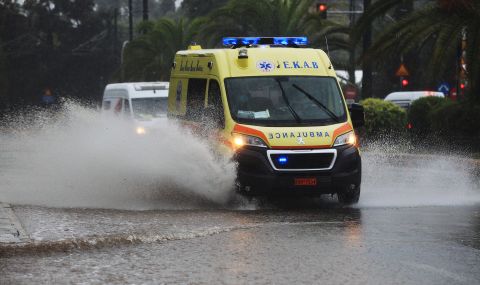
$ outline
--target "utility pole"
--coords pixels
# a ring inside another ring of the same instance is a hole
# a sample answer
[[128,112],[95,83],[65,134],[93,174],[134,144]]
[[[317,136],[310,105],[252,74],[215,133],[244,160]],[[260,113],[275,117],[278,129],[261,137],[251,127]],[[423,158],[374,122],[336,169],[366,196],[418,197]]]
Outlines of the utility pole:
[[[371,63],[364,61],[362,65],[363,72],[362,81],[362,97],[363,99],[367,98],[372,97],[372,80],[372,67]],[[363,35],[363,50],[364,52],[370,48],[372,39],[372,35],[371,24],[369,24],[366,29]],[[372,0],[363,0],[364,10],[366,12],[370,5]]]
[[129,41],[131,42],[133,39],[133,13],[132,0],[128,0],[129,19]]
[[[348,69],[349,77],[349,81],[354,84],[356,83],[355,72],[355,46],[351,45],[349,53],[350,53],[349,60],[349,65]],[[353,13],[355,10],[355,0],[350,0],[350,9],[351,13],[349,15],[350,24],[350,28],[353,28],[355,23],[355,13]]]
[[148,21],[149,16],[148,13],[149,15],[148,6],[148,0],[143,0],[143,19],[144,21]]

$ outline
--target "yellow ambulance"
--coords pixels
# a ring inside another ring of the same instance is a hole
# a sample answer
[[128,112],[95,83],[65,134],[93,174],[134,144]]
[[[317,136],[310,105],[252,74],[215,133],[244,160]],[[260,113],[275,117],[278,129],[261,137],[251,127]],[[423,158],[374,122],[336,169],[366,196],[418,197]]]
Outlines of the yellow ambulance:
[[253,37],[237,38],[223,38],[224,49],[203,49],[197,45],[192,45],[186,50],[177,52],[172,67],[168,103],[169,118],[177,119],[197,131],[200,135],[212,137],[222,146],[232,149],[238,166],[237,186],[240,191],[248,195],[277,195],[288,193],[317,195],[324,194],[336,194],[340,202],[347,204],[356,203],[360,195],[361,173],[361,160],[354,128],[364,124],[363,108],[355,103],[348,110],[332,65],[327,55],[321,50],[306,47],[308,41],[307,37]]

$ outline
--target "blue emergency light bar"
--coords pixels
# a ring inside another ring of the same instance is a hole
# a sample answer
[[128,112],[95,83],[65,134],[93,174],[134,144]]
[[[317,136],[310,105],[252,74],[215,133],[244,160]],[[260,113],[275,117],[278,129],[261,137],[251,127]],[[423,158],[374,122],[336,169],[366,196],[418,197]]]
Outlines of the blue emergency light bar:
[[304,46],[308,44],[308,37],[224,37],[223,40],[223,45],[228,47],[233,46],[238,46],[259,45],[267,45],[290,46]]
[[256,45],[259,43],[260,39],[259,37],[247,37],[243,38],[233,37],[226,37],[228,38],[223,38],[223,45],[226,46],[239,45],[240,43],[244,45]]
[[273,38],[274,42],[274,45],[291,45],[293,44],[299,46],[303,46],[308,44],[308,40],[307,37],[275,37]]

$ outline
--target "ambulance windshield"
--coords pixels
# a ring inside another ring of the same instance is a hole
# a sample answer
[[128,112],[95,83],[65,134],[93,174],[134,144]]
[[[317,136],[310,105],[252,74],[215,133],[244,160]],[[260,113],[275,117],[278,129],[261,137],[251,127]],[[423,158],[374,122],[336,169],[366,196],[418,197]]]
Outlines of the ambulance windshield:
[[152,98],[136,98],[132,99],[132,110],[135,118],[139,120],[151,120],[157,118],[166,117],[167,113],[167,97],[161,98],[156,97]]
[[231,114],[233,119],[237,122],[265,126],[318,125],[345,122],[347,118],[345,107],[337,82],[334,77],[300,76],[279,76],[275,77],[249,77],[229,78],[225,79],[226,90]]

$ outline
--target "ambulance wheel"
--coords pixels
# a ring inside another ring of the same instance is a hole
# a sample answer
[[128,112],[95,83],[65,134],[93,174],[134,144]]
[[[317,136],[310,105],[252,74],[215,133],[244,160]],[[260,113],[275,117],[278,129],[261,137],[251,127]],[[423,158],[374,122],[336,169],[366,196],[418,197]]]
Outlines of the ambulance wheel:
[[357,188],[352,189],[349,187],[345,189],[342,191],[337,192],[337,198],[340,203],[346,205],[350,205],[358,203],[360,195],[361,189],[360,191],[360,186],[356,187]]

